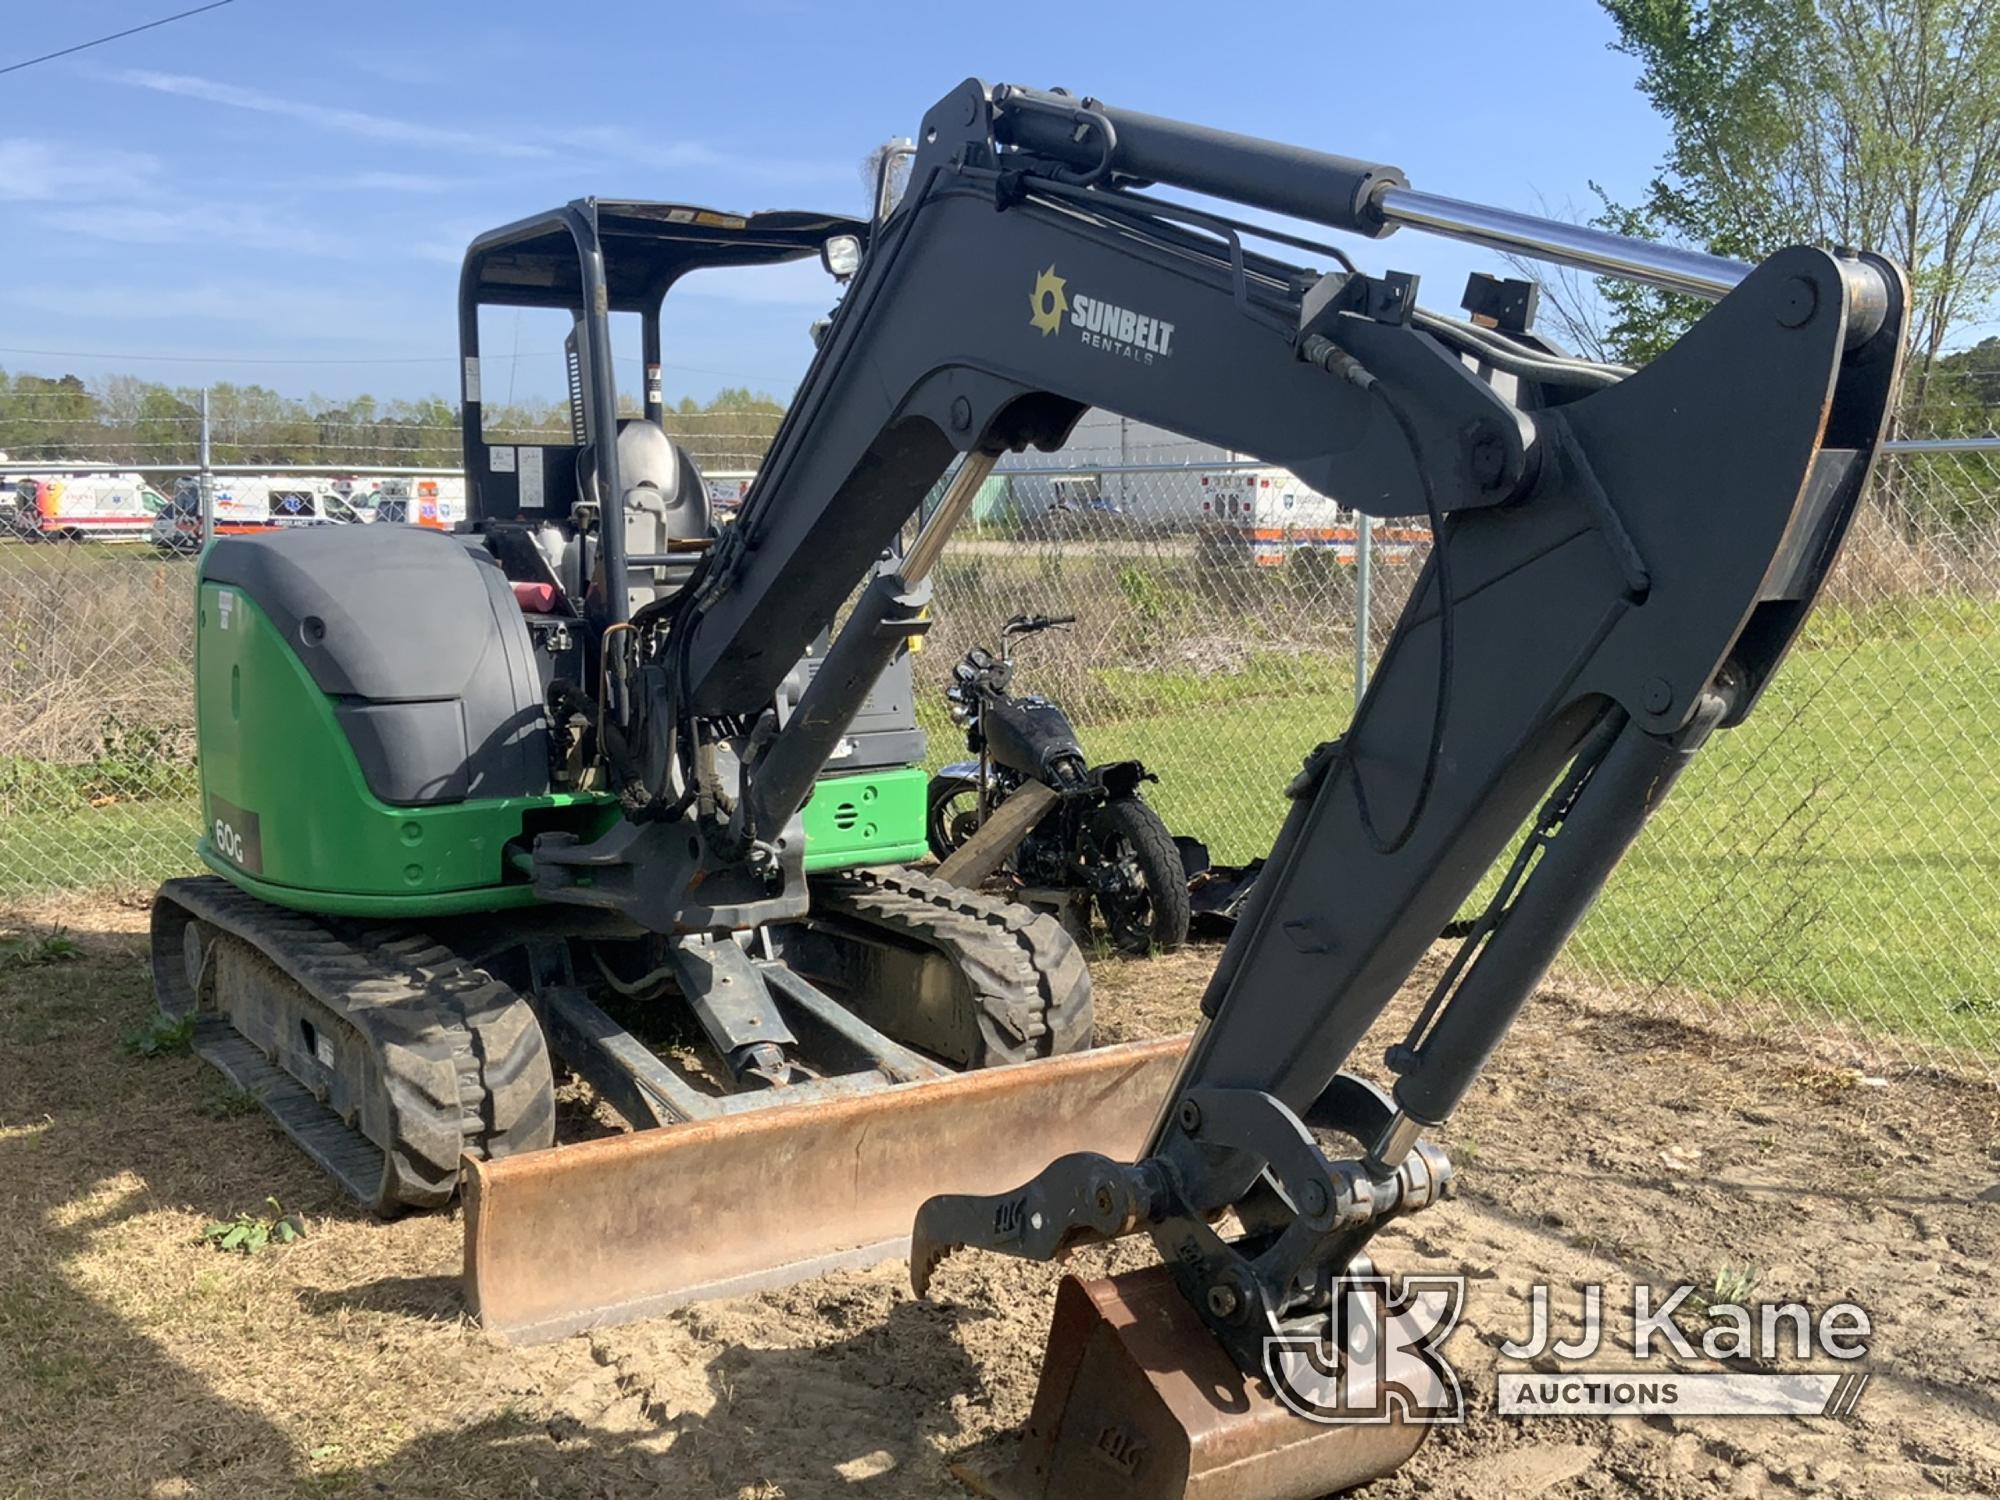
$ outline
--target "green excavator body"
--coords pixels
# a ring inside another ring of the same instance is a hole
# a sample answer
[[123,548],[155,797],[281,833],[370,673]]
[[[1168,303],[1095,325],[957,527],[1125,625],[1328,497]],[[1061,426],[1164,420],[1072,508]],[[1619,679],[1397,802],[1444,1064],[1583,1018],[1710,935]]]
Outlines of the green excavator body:
[[[388,803],[374,792],[336,711],[340,700],[317,683],[295,645],[244,589],[203,578],[198,605],[196,696],[203,817],[198,851],[205,865],[252,895],[297,910],[347,917],[416,918],[502,910],[535,902],[523,857],[536,834],[561,831],[593,839],[618,821],[618,800],[605,792],[556,790],[407,805]],[[912,861],[923,857],[925,773],[920,766],[895,766],[825,775],[804,811],[807,869],[815,873]]]

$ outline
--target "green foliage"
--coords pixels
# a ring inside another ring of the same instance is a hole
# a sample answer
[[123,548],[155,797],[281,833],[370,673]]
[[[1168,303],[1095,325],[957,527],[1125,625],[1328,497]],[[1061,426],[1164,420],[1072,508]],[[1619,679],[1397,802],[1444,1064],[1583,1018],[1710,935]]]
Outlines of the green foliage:
[[16,935],[0,938],[0,965],[12,968],[40,967],[77,960],[83,956],[83,950],[67,933],[66,929],[60,925],[40,935]]
[[55,764],[27,757],[0,757],[0,816],[46,816],[63,812],[101,809],[114,803],[161,801],[191,797],[197,789],[197,770],[185,761],[137,760],[120,755],[98,758],[77,764]]
[[1118,588],[1129,610],[1140,620],[1149,624],[1159,623],[1168,614],[1168,604],[1163,586],[1153,571],[1131,564],[1120,566],[1117,575]]
[[[2000,14],[1985,0],[1599,0],[1619,32],[1614,48],[1640,64],[1637,84],[1671,131],[1671,144],[1645,194],[1633,205],[1604,199],[1598,225],[1749,260],[1796,242],[1866,246],[1898,258],[1913,272],[1911,413],[1923,412],[1930,371],[1952,331],[2000,290]],[[1672,341],[1701,307],[1688,299],[1607,282],[1600,287],[1611,318],[1605,341],[1620,358],[1644,360]]]
[[197,1018],[192,1014],[172,1018],[161,1014],[152,1016],[146,1023],[127,1033],[121,1041],[128,1054],[141,1058],[159,1058],[191,1055]]
[[1724,1265],[1716,1269],[1706,1289],[1692,1294],[1689,1299],[1691,1305],[1703,1310],[1715,1306],[1749,1307],[1762,1280],[1762,1273],[1750,1266],[1736,1267]]
[[212,1223],[203,1229],[202,1238],[218,1250],[252,1256],[271,1244],[286,1245],[304,1236],[306,1230],[299,1214],[286,1212],[275,1197],[266,1197],[261,1213],[242,1213],[229,1220]]
[[258,1113],[262,1107],[258,1097],[248,1090],[233,1087],[221,1086],[210,1091],[198,1107],[200,1112],[210,1119],[223,1120],[242,1118]]

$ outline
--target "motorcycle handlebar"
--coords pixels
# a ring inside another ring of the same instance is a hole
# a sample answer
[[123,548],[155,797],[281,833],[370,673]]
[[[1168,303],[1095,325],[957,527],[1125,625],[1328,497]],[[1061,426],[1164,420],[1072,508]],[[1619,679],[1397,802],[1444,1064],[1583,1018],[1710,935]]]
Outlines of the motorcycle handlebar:
[[1018,635],[1076,623],[1077,617],[1073,614],[1061,616],[1018,615],[1007,621],[1002,628],[1002,635]]

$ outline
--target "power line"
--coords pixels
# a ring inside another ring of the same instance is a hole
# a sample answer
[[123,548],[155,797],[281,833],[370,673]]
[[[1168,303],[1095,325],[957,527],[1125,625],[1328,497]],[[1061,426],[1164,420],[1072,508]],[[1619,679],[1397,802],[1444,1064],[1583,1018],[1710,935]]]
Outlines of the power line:
[[135,362],[208,364],[219,363],[316,366],[321,365],[371,365],[456,363],[453,356],[372,357],[364,358],[282,358],[229,355],[177,355],[137,354],[10,347],[0,347],[0,353],[48,358]]
[[203,5],[88,41],[77,44],[0,68],[0,75],[7,74],[169,24],[173,22],[234,3],[234,0],[213,0]]
[[[458,357],[453,355],[317,358],[240,356],[232,354],[206,355],[135,354],[0,346],[0,354],[45,358],[137,363],[228,364],[315,367],[440,364],[457,365]],[[785,383],[772,375],[662,362],[663,369],[722,378],[777,384]],[[567,358],[562,351],[531,351],[518,354],[482,354],[482,364],[535,360],[555,361]],[[639,356],[615,356],[616,363],[637,368],[641,362]]]

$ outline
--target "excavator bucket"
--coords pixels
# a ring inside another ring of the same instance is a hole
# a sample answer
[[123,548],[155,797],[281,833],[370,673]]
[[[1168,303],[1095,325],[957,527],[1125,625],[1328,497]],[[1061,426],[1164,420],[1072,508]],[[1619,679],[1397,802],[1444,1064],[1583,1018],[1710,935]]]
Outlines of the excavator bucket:
[[1129,1160],[1142,1146],[1187,1045],[1183,1038],[1120,1046],[800,1103],[784,1104],[500,1159],[465,1163],[466,1282],[470,1304],[488,1334],[514,1342],[532,1342],[656,1314],[688,1302],[765,1289],[906,1254],[916,1208],[932,1194],[1004,1192],[1064,1153],[1090,1151]]
[[1414,1455],[1428,1428],[1399,1420],[1326,1426],[1293,1414],[1239,1369],[1205,1326],[1164,1267],[1089,1282],[1066,1276],[1060,1286],[1037,1395],[1015,1456],[998,1467],[963,1465],[953,1471],[975,1493],[993,1500],[1052,1500],[1084,1494],[1109,1500],[1310,1500],[1388,1475]]

